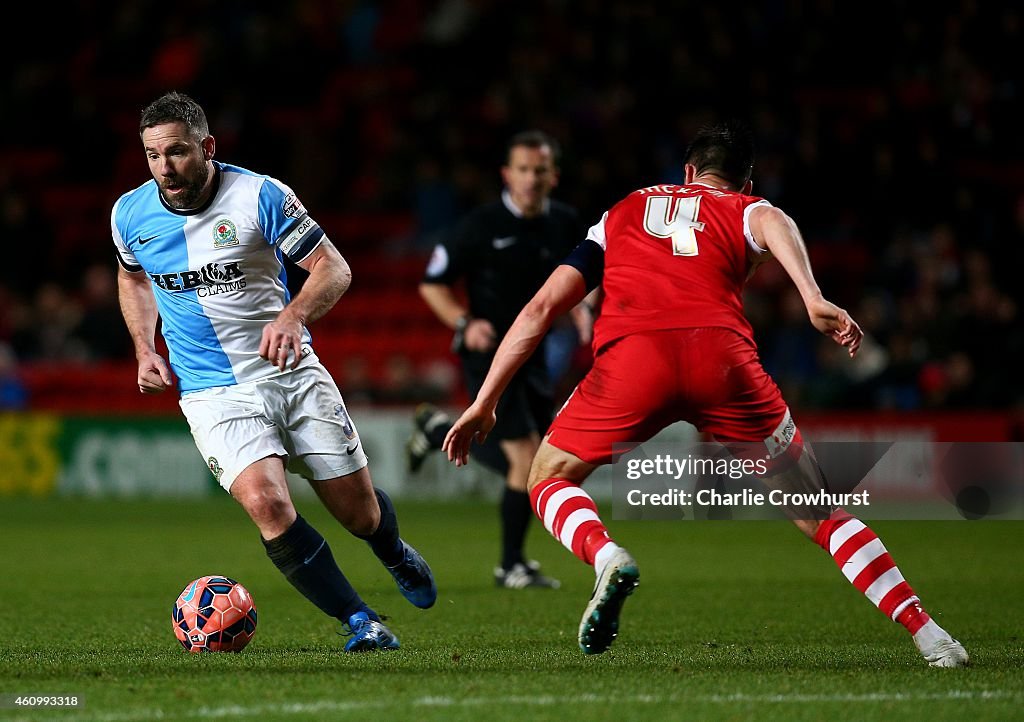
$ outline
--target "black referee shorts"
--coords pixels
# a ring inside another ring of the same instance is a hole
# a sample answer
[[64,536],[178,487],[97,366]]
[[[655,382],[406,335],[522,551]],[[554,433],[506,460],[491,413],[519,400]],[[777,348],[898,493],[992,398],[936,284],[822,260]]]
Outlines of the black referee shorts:
[[[471,454],[487,466],[503,474],[507,473],[508,465],[499,447],[499,441],[525,438],[535,431],[542,439],[554,417],[554,398],[541,355],[536,362],[528,362],[513,378],[499,401],[496,411],[496,423],[484,445],[471,445]],[[488,355],[470,354],[463,356],[463,370],[466,386],[470,399],[475,399],[485,379],[492,357]]]

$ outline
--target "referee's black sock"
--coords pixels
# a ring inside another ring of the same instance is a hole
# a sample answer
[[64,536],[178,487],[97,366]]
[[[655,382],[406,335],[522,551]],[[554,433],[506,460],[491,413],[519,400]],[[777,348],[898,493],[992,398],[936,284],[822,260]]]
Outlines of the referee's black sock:
[[450,419],[444,416],[444,421],[439,421],[429,425],[424,429],[424,433],[433,449],[441,449],[448,432],[452,428],[453,424]]
[[502,526],[502,567],[507,570],[512,568],[516,563],[525,562],[523,551],[527,529],[533,513],[530,502],[530,498],[527,492],[514,490],[506,486],[503,495],[500,506],[500,511]]
[[283,534],[269,541],[261,538],[269,558],[296,589],[325,613],[344,622],[354,613],[361,610],[368,611],[372,617],[376,617],[351,585],[336,563],[325,539],[300,515]]
[[379,504],[381,516],[379,526],[371,535],[355,535],[367,541],[375,555],[388,567],[392,567],[402,562],[404,558],[404,548],[400,538],[397,517],[392,501],[382,490],[374,488]]

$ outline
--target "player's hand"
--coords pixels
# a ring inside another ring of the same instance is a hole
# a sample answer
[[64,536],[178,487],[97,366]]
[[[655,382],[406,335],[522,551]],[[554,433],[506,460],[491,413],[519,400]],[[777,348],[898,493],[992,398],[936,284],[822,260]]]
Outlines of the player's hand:
[[166,362],[159,354],[152,352],[139,359],[137,382],[140,392],[148,394],[157,394],[174,385],[175,379]]
[[467,325],[463,333],[464,347],[468,350],[478,352],[488,352],[494,349],[497,345],[497,335],[493,326],[490,322],[485,319],[473,318]]
[[863,331],[847,311],[822,298],[817,298],[807,304],[808,315],[814,327],[840,345],[846,348],[851,358],[855,356],[863,339]]
[[259,356],[284,371],[288,365],[289,353],[292,357],[291,368],[296,368],[301,360],[302,332],[302,324],[297,321],[279,317],[264,326],[259,351]]
[[482,408],[475,403],[465,411],[448,432],[442,446],[442,450],[446,453],[448,460],[455,463],[456,467],[465,466],[468,462],[469,450],[472,442],[483,443],[496,421],[494,410]]

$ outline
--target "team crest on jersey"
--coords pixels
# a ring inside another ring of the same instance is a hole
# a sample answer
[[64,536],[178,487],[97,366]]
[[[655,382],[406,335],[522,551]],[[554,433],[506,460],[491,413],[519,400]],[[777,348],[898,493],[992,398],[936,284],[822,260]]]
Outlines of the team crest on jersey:
[[284,198],[283,211],[286,217],[293,218],[297,218],[306,214],[306,210],[301,202],[294,193],[290,193]]
[[223,248],[238,245],[239,241],[236,225],[229,218],[222,218],[215,223],[213,229],[214,248]]
[[355,434],[355,430],[344,404],[336,404],[334,407],[334,416],[342,421],[342,430],[348,440],[354,439]]
[[208,466],[211,472],[219,483],[223,474],[223,468],[220,466],[218,460],[212,456],[208,458]]

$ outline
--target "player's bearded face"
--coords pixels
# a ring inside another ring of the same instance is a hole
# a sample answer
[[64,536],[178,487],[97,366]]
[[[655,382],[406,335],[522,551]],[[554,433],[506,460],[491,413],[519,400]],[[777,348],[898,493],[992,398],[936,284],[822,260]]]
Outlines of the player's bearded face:
[[159,187],[162,198],[170,207],[178,209],[189,209],[199,206],[209,186],[211,167],[208,161],[213,156],[214,146],[212,136],[199,141],[192,137],[184,123],[172,122],[157,125],[143,130],[142,137],[151,173]]
[[187,209],[196,207],[209,178],[210,171],[208,165],[199,158],[196,163],[190,163],[170,177],[164,176],[158,180],[162,197],[172,208]]

